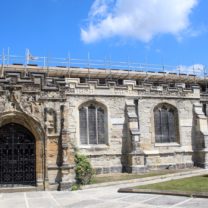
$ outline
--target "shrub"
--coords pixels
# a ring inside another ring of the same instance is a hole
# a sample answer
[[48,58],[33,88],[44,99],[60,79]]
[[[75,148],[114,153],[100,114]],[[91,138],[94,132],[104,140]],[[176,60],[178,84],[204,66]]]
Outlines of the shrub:
[[83,155],[77,154],[75,156],[75,161],[76,165],[75,169],[76,177],[76,183],[79,187],[79,185],[83,185],[90,184],[93,174],[93,170],[91,165],[87,157]]
[[71,188],[71,191],[75,191],[80,189],[80,186],[77,184],[73,184]]

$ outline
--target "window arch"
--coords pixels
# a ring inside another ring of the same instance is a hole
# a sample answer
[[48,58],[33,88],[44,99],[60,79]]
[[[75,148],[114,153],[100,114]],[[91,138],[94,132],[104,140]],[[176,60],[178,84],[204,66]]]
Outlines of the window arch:
[[104,108],[97,104],[91,103],[83,105],[79,109],[79,113],[80,133],[80,142],[82,145],[95,144],[106,144],[107,142],[106,140],[107,130],[106,126],[107,122],[107,118],[106,111]]
[[154,115],[155,133],[155,139],[156,143],[165,143],[178,142],[178,116],[177,109],[174,107],[168,104],[166,104],[164,103],[157,106],[154,110]]

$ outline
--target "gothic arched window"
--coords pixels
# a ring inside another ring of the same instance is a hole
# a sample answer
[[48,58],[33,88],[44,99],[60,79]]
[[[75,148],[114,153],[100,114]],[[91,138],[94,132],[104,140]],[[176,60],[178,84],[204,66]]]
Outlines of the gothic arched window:
[[90,105],[85,105],[80,108],[79,111],[80,131],[80,142],[82,145],[95,144],[106,144],[106,119],[106,112],[103,108],[98,105],[92,104],[88,104]]
[[161,104],[154,109],[154,114],[155,132],[155,139],[156,143],[165,143],[178,142],[178,118],[177,111],[173,106],[166,104]]

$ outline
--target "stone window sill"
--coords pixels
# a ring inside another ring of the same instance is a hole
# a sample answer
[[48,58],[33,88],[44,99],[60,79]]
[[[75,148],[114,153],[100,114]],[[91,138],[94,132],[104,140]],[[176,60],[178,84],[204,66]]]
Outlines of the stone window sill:
[[174,146],[172,147],[177,146],[182,146],[178,143],[174,142],[170,143],[155,143],[155,147],[167,147]]
[[99,144],[97,145],[81,145],[80,144],[79,149],[94,150],[104,150],[109,148],[109,145],[105,144]]

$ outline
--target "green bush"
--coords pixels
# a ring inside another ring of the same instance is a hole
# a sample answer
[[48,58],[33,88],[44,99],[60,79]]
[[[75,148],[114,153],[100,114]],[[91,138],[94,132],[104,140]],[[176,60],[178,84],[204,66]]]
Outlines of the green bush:
[[80,189],[80,186],[77,184],[73,184],[71,188],[71,191],[75,191]]
[[76,184],[79,185],[83,185],[90,184],[91,182],[91,181],[93,174],[93,169],[87,157],[83,155],[77,154],[75,156],[75,161],[76,165],[75,169],[76,177]]

